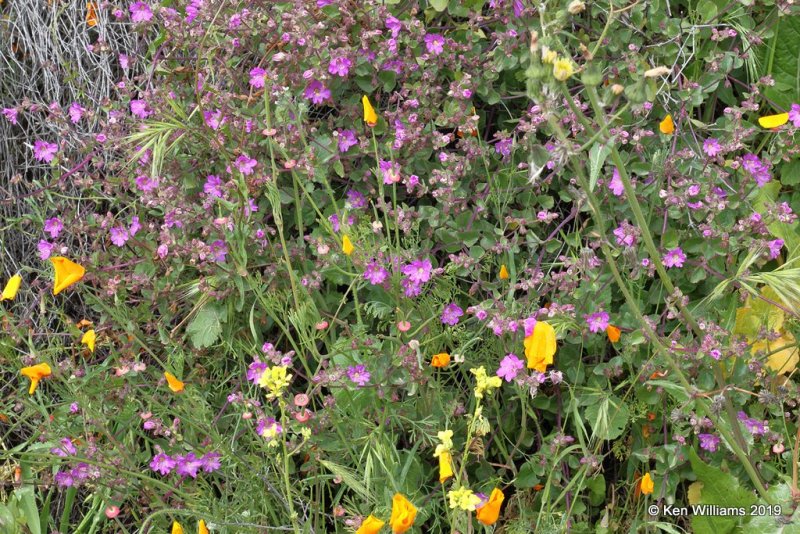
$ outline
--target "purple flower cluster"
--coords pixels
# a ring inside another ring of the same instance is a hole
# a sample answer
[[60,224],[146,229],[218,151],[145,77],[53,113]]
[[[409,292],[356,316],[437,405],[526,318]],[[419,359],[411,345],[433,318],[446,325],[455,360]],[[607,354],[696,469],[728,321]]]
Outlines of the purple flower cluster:
[[59,471],[54,478],[56,484],[61,488],[74,487],[91,480],[96,480],[100,478],[101,474],[100,469],[83,462],[79,462],[76,466],[69,470],[63,471]]
[[742,166],[751,176],[756,182],[759,187],[763,187],[771,178],[771,174],[767,165],[760,160],[758,156],[750,153],[745,155],[742,160]]
[[700,442],[700,446],[701,448],[710,452],[715,452],[717,449],[720,442],[720,438],[713,434],[703,433],[698,435]]
[[207,473],[211,473],[219,469],[221,465],[220,460],[221,454],[217,452],[209,452],[198,458],[194,452],[190,452],[185,455],[180,455],[170,456],[162,452],[155,455],[150,463],[151,470],[159,473],[163,476],[169,475],[173,470],[181,477],[187,477],[196,478],[201,469]]
[[441,316],[441,322],[448,325],[453,326],[459,323],[459,319],[464,313],[463,309],[455,303],[450,303],[444,307]]
[[402,267],[401,272],[404,276],[401,284],[404,289],[404,294],[408,297],[414,297],[420,295],[422,286],[430,280],[432,275],[432,263],[428,258],[420,260],[416,260]]
[[523,361],[518,358],[515,354],[509,353],[501,360],[500,365],[496,373],[497,376],[503,379],[507,382],[510,382],[517,377],[518,373],[523,370],[525,365]]

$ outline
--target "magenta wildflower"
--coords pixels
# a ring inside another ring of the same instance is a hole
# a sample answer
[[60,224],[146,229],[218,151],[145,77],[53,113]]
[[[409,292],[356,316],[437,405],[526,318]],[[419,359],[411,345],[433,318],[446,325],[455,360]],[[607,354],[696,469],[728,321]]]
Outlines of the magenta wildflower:
[[130,101],[130,109],[132,114],[141,119],[145,119],[153,114],[153,111],[149,109],[149,107],[146,101],[141,99],[135,99]]
[[397,38],[398,35],[402,28],[402,24],[400,20],[393,16],[389,15],[386,20],[385,24],[387,29],[389,29],[391,33],[393,38]]
[[204,185],[204,193],[212,197],[220,198],[223,196],[223,192],[220,187],[222,183],[222,181],[218,176],[214,175],[208,175],[206,181]]
[[678,268],[683,267],[684,261],[688,258],[679,246],[675,248],[667,251],[663,259],[663,263],[667,268],[678,267]]
[[264,372],[268,367],[267,363],[260,361],[259,357],[254,357],[254,361],[248,366],[248,370],[246,374],[247,380],[257,385],[260,379]]
[[350,209],[359,209],[367,207],[367,202],[364,194],[354,189],[351,189],[346,192],[347,198],[347,202],[346,206]]
[[720,442],[720,438],[712,434],[704,433],[698,435],[700,442],[700,446],[701,448],[710,452],[715,452]]
[[416,260],[402,267],[401,272],[408,277],[409,280],[415,283],[421,284],[431,280],[432,265],[429,259],[424,259],[422,260]]
[[39,258],[42,260],[46,260],[50,257],[52,253],[55,248],[55,244],[50,243],[45,240],[39,240],[37,247],[39,254]]
[[48,163],[52,162],[58,151],[58,145],[54,143],[50,143],[40,140],[36,140],[33,148],[34,152],[34,156],[38,161],[42,161]]
[[496,373],[497,376],[503,379],[507,382],[511,382],[525,366],[524,362],[513,353],[509,353],[501,360],[500,365]]
[[177,466],[177,462],[169,456],[163,453],[159,453],[153,457],[149,465],[152,470],[159,473],[163,476],[170,474],[173,469]]
[[153,14],[149,5],[141,1],[137,1],[130,6],[129,9],[131,16],[131,21],[137,23],[150,21],[153,17]]
[[337,75],[341,77],[345,77],[348,75],[349,71],[352,66],[352,61],[345,57],[338,57],[331,60],[328,67],[328,72],[334,75]]
[[766,434],[767,430],[767,426],[765,421],[761,421],[753,418],[748,417],[746,413],[740,410],[737,415],[738,419],[743,423],[749,432],[753,435],[762,435]]
[[121,226],[117,226],[110,229],[110,238],[113,244],[119,247],[123,247],[128,240],[129,240],[130,236],[127,229]]
[[504,157],[508,157],[511,152],[511,148],[513,144],[513,138],[507,138],[499,141],[495,144],[495,152],[502,155]]
[[57,456],[64,457],[73,455],[77,454],[77,450],[74,445],[71,439],[67,437],[60,440],[60,446],[58,447],[51,448],[50,452]]
[[228,248],[225,242],[221,240],[217,240],[210,244],[211,252],[212,256],[215,261],[219,263],[225,262],[227,253],[228,253]]
[[225,118],[223,115],[222,110],[217,110],[213,112],[209,111],[203,111],[204,120],[207,125],[214,130],[216,130],[225,122]]
[[742,158],[742,166],[751,176],[756,182],[759,187],[763,187],[771,178],[771,174],[768,167],[755,154],[749,153]]
[[77,124],[81,119],[86,110],[82,106],[76,102],[73,102],[68,109],[68,113],[72,122]]
[[141,228],[140,220],[138,216],[133,216],[131,219],[131,223],[128,230],[131,237],[135,236],[136,234]]
[[313,80],[306,88],[304,92],[304,97],[312,101],[313,104],[319,105],[328,100],[331,96],[331,92],[318,80]]
[[400,181],[400,167],[397,163],[384,160],[379,160],[379,167],[382,173],[383,177],[383,184],[390,185],[396,183]]
[[451,303],[445,306],[441,315],[441,322],[448,325],[453,326],[458,324],[460,318],[464,313],[462,308],[455,303]]
[[774,259],[778,257],[783,246],[785,242],[781,239],[775,239],[767,243],[769,251],[769,255],[770,259]]
[[252,174],[254,170],[258,163],[257,160],[249,158],[246,154],[242,154],[235,160],[234,165],[243,175],[248,175]]
[[61,471],[56,474],[54,478],[55,482],[58,486],[62,488],[71,487],[75,485],[75,481],[72,475],[71,471]]
[[270,417],[270,418],[259,420],[256,431],[258,435],[272,440],[282,433],[282,427],[275,419]]
[[376,285],[380,285],[389,277],[389,273],[383,266],[373,259],[370,263],[367,264],[363,275],[366,280],[370,281],[371,284]]
[[608,185],[609,188],[615,196],[622,196],[624,193],[624,186],[619,173],[618,169],[615,167],[613,171],[612,178],[609,182]]
[[349,367],[346,372],[348,377],[351,381],[359,386],[364,386],[370,381],[371,375],[366,369],[364,365],[359,364],[359,365]]
[[135,180],[136,185],[141,191],[146,192],[152,191],[158,187],[159,183],[157,179],[146,175],[139,175]]
[[250,85],[256,88],[264,88],[266,79],[266,71],[262,68],[256,67],[251,69],[249,73],[250,77],[249,81]]
[[796,104],[792,104],[790,110],[788,114],[789,115],[789,119],[793,124],[795,128],[800,128],[800,105]]
[[18,123],[18,113],[17,109],[13,108],[3,108],[2,113],[8,121],[15,125]]
[[348,130],[342,130],[338,132],[338,150],[343,153],[348,151],[351,147],[357,144],[358,142],[355,131],[347,129]]
[[175,460],[177,464],[175,471],[177,474],[184,477],[189,476],[192,478],[197,478],[198,470],[203,466],[203,462],[192,452],[190,452],[183,456],[176,456]]
[[47,233],[49,233],[51,238],[54,239],[58,238],[64,227],[62,221],[57,217],[53,217],[45,221],[43,229]]
[[445,41],[443,36],[439,34],[426,34],[424,38],[424,42],[426,46],[427,51],[432,54],[438,56],[444,51],[444,47]]
[[222,455],[218,452],[209,452],[202,456],[200,460],[202,464],[202,468],[204,472],[209,473],[213,472],[219,469],[221,466],[220,459]]
[[591,333],[604,333],[609,324],[609,314],[604,311],[598,311],[584,316]]
[[617,244],[621,246],[632,247],[636,244],[637,237],[636,228],[629,224],[626,219],[621,225],[612,232],[616,239]]
[[703,150],[706,155],[710,157],[715,157],[722,152],[722,148],[719,142],[716,138],[709,138],[704,141]]

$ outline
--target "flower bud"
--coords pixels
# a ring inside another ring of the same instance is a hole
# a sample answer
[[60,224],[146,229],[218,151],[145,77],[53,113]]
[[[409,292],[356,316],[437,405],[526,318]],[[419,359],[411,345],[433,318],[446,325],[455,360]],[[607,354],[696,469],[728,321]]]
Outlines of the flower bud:
[[573,0],[568,6],[568,12],[573,15],[577,15],[585,10],[585,3],[581,0]]
[[613,84],[611,88],[611,92],[612,91],[614,95],[618,95],[622,93],[624,91],[624,87],[620,84]]

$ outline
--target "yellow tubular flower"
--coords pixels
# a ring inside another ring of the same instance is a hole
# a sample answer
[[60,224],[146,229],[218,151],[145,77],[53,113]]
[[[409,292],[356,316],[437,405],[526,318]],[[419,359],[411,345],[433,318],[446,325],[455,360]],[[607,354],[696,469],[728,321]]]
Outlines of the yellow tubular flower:
[[654,482],[649,472],[645,474],[640,483],[641,493],[647,495],[653,493],[654,489]]
[[22,281],[22,277],[18,274],[11,277],[7,283],[0,296],[0,301],[5,300],[13,300],[15,297],[20,287]]
[[31,380],[29,391],[30,396],[34,393],[38,386],[39,381],[43,378],[51,376],[52,372],[50,366],[46,363],[41,363],[31,366],[22,368],[20,373]]
[[770,129],[779,127],[787,123],[789,119],[789,113],[783,113],[761,117],[758,120],[760,126],[766,129]]
[[378,117],[367,96],[363,94],[362,101],[364,116],[364,120],[366,124],[370,127],[374,127],[377,123]]
[[372,515],[369,515],[362,523],[356,532],[356,534],[377,534],[386,523]]
[[185,384],[171,373],[169,372],[165,372],[164,375],[167,381],[169,389],[176,393],[183,392]]
[[556,342],[555,331],[551,325],[543,321],[537,321],[532,334],[524,339],[525,354],[527,359],[527,367],[535,369],[539,372],[545,372],[547,366],[553,363],[553,357],[556,351]]
[[509,277],[509,272],[505,264],[502,264],[498,275],[499,279],[504,280],[508,279]]
[[672,118],[670,114],[667,114],[665,118],[659,123],[659,128],[661,132],[666,135],[670,135],[674,133],[675,129],[674,123]]
[[399,493],[394,495],[392,503],[392,512],[390,520],[390,524],[394,534],[402,534],[406,532],[413,526],[417,513],[417,509],[406,497]]
[[210,534],[208,529],[206,526],[205,521],[201,519],[198,523],[198,534]]
[[81,339],[81,343],[86,345],[93,354],[95,347],[96,335],[95,330],[91,329],[84,333]]
[[450,478],[454,476],[454,473],[452,467],[452,455],[448,452],[442,452],[439,456],[439,482],[443,483]]
[[55,277],[53,291],[53,295],[56,295],[68,287],[81,280],[86,272],[84,267],[64,257],[51,257],[50,260],[53,265],[55,272]]
[[498,520],[500,509],[504,499],[504,493],[498,488],[494,488],[488,500],[484,505],[477,509],[476,516],[479,522],[487,526],[492,525]]
[[344,235],[342,241],[342,249],[344,253],[348,256],[349,256],[353,253],[354,249],[354,247],[349,237],[350,236]]
[[181,525],[177,521],[173,521],[172,530],[171,529],[171,534],[184,534],[184,532]]

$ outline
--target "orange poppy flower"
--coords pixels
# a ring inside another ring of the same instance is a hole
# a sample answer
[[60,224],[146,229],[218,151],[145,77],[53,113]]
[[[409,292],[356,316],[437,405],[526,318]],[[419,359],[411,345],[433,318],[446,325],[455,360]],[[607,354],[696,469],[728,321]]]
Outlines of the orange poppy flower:
[[554,362],[553,357],[557,349],[555,331],[551,325],[543,321],[537,321],[534,327],[532,334],[524,339],[525,354],[527,359],[527,367],[535,369],[539,372],[545,372],[547,366]]
[[54,267],[55,275],[53,290],[53,295],[56,295],[68,287],[81,280],[85,274],[85,268],[82,266],[64,257],[51,257],[50,260]]
[[609,324],[606,329],[606,332],[609,340],[613,343],[618,342],[621,336],[621,330],[617,327],[613,325]]
[[501,506],[504,500],[504,493],[498,488],[494,488],[487,502],[482,506],[476,510],[476,517],[481,524],[488,525],[493,525],[498,519]]
[[434,367],[441,368],[446,366],[450,363],[451,357],[448,353],[442,352],[444,353],[435,354],[432,358],[431,362],[431,366]]
[[439,479],[440,483],[443,483],[450,478],[454,476],[454,473],[452,467],[452,457],[450,453],[445,451],[439,455]]
[[396,493],[393,498],[392,509],[390,524],[395,534],[402,534],[406,532],[413,526],[417,513],[417,509],[406,497],[399,493]]
[[22,368],[20,373],[31,380],[29,392],[31,396],[36,390],[41,379],[52,375],[52,371],[50,367],[47,363],[40,363],[32,366]]
[[176,378],[173,374],[169,372],[165,372],[164,375],[167,381],[169,387],[173,392],[178,393],[183,391],[185,386],[184,382]]
[[670,135],[673,134],[675,130],[675,126],[672,118],[670,114],[667,114],[665,118],[660,122],[659,126],[660,132],[666,135]]
[[503,264],[500,269],[498,277],[502,280],[505,280],[509,278],[509,272],[505,264]]
[[647,495],[652,494],[654,490],[654,482],[649,472],[644,475],[645,476],[641,479],[640,484],[641,493]]
[[363,94],[362,101],[364,116],[364,120],[366,124],[370,127],[374,127],[378,121],[378,117],[375,110],[371,104],[369,98]]
[[356,534],[377,534],[386,523],[372,515],[369,515],[362,523],[356,532]]

